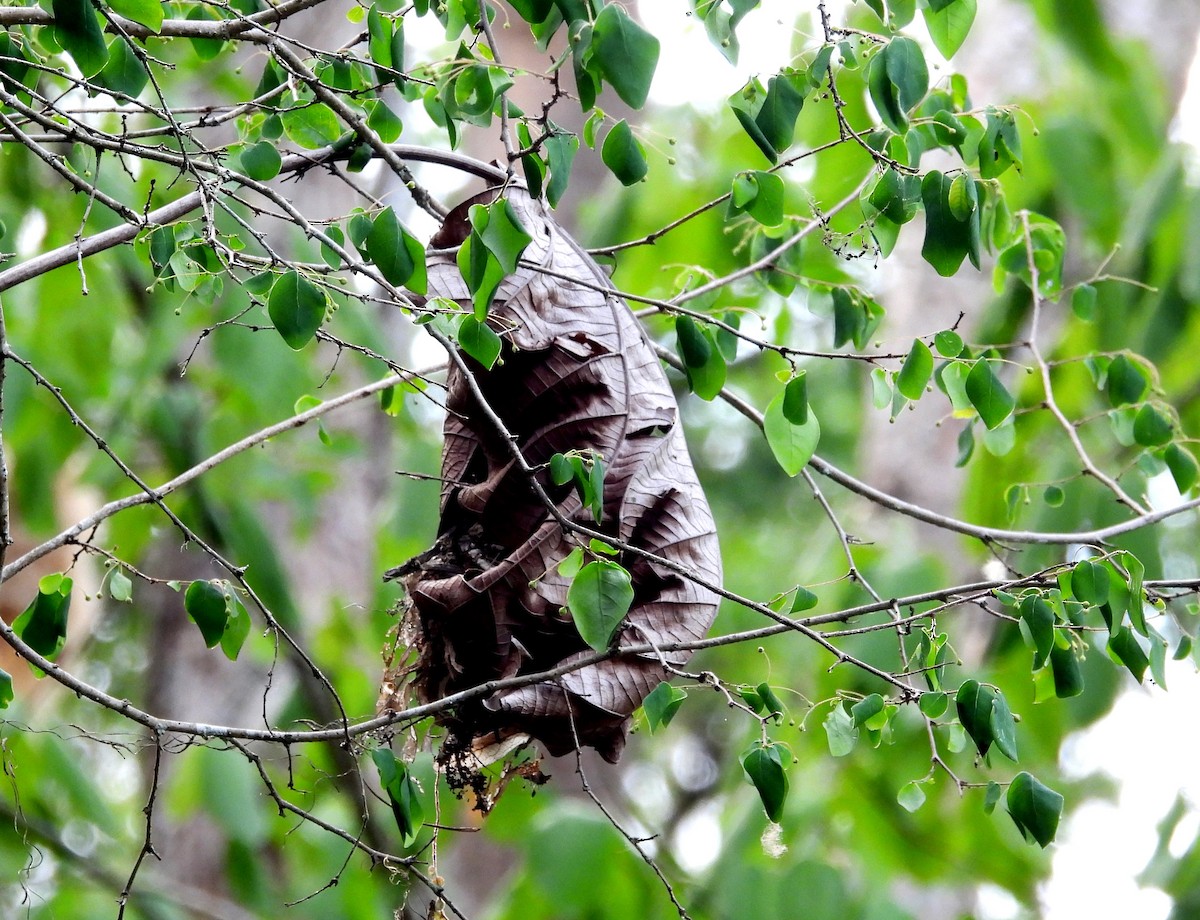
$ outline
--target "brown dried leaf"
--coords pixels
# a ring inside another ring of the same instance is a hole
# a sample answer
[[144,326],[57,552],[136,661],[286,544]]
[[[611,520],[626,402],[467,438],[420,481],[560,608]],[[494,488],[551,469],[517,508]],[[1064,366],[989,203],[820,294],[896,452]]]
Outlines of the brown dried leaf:
[[[488,317],[505,339],[501,361],[489,372],[467,360],[488,403],[513,434],[529,466],[543,467],[556,452],[595,450],[606,465],[602,530],[610,536],[682,565],[703,582],[718,584],[722,572],[713,519],[689,458],[672,393],[646,335],[624,302],[605,294],[607,275],[554,221],[544,206],[519,189],[508,189],[509,198],[532,240],[523,259],[556,275],[523,266],[501,284]],[[403,577],[423,630],[423,654],[417,677],[418,694],[428,702],[493,679],[541,671],[590,653],[564,609],[569,582],[556,568],[574,545],[535,494],[506,443],[477,404],[465,377],[453,364],[449,372],[439,539],[431,550],[388,574]],[[575,737],[615,763],[624,745],[630,715],[665,675],[658,656],[612,659],[574,671],[558,679],[502,692],[460,708],[444,720],[460,743],[486,734],[501,738],[525,731],[557,756],[575,748]],[[616,559],[631,572],[636,599],[617,637],[620,644],[688,642],[703,638],[716,614],[716,594],[659,564],[624,552]],[[471,299],[456,265],[455,254],[468,229],[465,217],[469,205],[491,200],[489,194],[460,205],[447,218],[428,254],[429,296],[450,298],[469,310]],[[544,469],[537,477],[565,517],[588,527],[597,526],[570,486],[555,486]],[[670,652],[663,657],[678,666],[688,653]]]

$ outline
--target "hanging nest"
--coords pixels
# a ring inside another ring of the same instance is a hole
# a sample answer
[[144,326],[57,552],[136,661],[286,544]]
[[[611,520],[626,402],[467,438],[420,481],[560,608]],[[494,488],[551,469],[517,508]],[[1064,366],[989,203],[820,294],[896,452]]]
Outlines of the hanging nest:
[[[702,582],[719,584],[721,568],[714,522],[687,452],[675,399],[652,347],[625,302],[608,294],[609,278],[539,203],[518,187],[503,192],[532,240],[517,271],[503,281],[489,310],[488,323],[504,340],[500,360],[491,371],[465,358],[489,408],[498,415],[562,516],[682,566]],[[570,581],[557,566],[579,542],[554,519],[474,395],[463,372],[452,362],[448,379],[439,535],[433,548],[384,575],[404,584],[407,608],[394,647],[413,657],[392,657],[380,706],[400,710],[406,684],[419,702],[430,702],[492,680],[542,672],[592,654],[565,609]],[[444,749],[478,751],[483,760],[510,745],[535,738],[555,757],[587,745],[615,763],[624,746],[631,715],[672,667],[684,665],[690,653],[664,650],[658,654],[621,656],[582,667],[559,677],[470,700],[437,717],[449,733]],[[617,645],[686,643],[704,638],[719,603],[714,592],[654,561],[625,551],[615,558],[631,575],[635,599],[614,640]],[[470,311],[471,298],[454,257],[470,230],[468,207],[492,202],[499,193],[495,189],[454,208],[431,242],[427,257],[429,297],[447,297]],[[591,451],[605,463],[601,524],[570,485],[555,485],[546,468],[553,454]]]

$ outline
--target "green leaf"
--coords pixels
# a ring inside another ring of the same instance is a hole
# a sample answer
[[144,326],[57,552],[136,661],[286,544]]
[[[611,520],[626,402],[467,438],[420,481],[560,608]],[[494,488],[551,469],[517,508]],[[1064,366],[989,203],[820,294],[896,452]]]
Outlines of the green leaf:
[[58,44],[71,56],[84,77],[92,77],[101,71],[108,61],[109,52],[97,13],[89,0],[51,0],[51,11],[54,17],[53,35]]
[[123,37],[117,37],[110,45],[108,51],[109,55],[108,62],[96,79],[97,83],[106,88],[126,95],[131,98],[136,98],[145,87],[149,79],[146,68]]
[[775,174],[762,171],[748,171],[736,174],[732,187],[729,212],[730,216],[742,213],[748,213],[763,226],[773,227],[780,225],[784,219],[785,187],[782,178]]
[[964,345],[962,338],[952,330],[945,330],[936,334],[934,341],[936,350],[942,357],[951,358],[959,356],[962,352]]
[[1022,160],[1020,139],[1015,118],[1012,112],[990,108],[987,113],[987,127],[979,142],[978,151],[978,162],[981,177],[985,179],[996,178],[1012,166],[1020,167]]
[[601,652],[608,648],[632,604],[634,594],[629,573],[617,563],[607,560],[597,560],[586,564],[572,582],[567,597],[567,604],[580,635],[591,648]]
[[549,467],[552,481],[559,486],[565,485],[573,481],[574,477],[574,469],[570,459],[561,453],[556,453],[551,458]]
[[660,46],[658,39],[644,29],[627,14],[620,4],[611,3],[603,7],[593,24],[590,51],[594,63],[603,77],[613,88],[622,100],[635,109],[639,109],[645,104],[659,56]]
[[959,173],[952,181],[948,193],[947,202],[952,214],[959,222],[966,222],[978,205],[973,181],[967,173]]
[[961,684],[955,696],[957,714],[963,727],[971,738],[981,756],[986,755],[995,739],[992,715],[997,695],[995,690],[971,678]]
[[941,691],[929,691],[921,694],[918,704],[921,711],[927,718],[936,719],[943,715],[948,707],[948,695]]
[[0,710],[7,709],[14,698],[13,680],[10,674],[2,669],[0,669]]
[[1087,559],[1082,559],[1071,570],[1070,585],[1072,594],[1080,603],[1100,607],[1109,601],[1110,579],[1106,568]]
[[1200,473],[1200,466],[1191,452],[1180,443],[1176,442],[1168,445],[1163,454],[1163,458],[1181,494],[1186,494],[1195,484]]
[[403,124],[399,116],[388,107],[381,98],[373,102],[367,121],[367,126],[378,135],[385,144],[391,144],[396,142],[402,134]]
[[71,592],[74,580],[64,575],[57,573],[42,577],[38,584],[38,594],[23,613],[19,615],[13,624],[13,631],[36,652],[46,658],[53,659],[61,650],[66,640]]
[[983,807],[986,814],[991,814],[994,810],[1000,799],[1003,793],[1002,787],[994,781],[990,781],[987,785]]
[[513,274],[517,269],[520,258],[527,246],[532,242],[532,238],[521,223],[509,198],[500,198],[487,207],[488,217],[486,224],[481,228],[477,228],[484,244],[495,257],[506,274]]
[[1142,682],[1150,660],[1142,648],[1132,630],[1127,627],[1122,626],[1111,635],[1107,644],[1108,650],[1113,657],[1126,667],[1138,683]]
[[197,625],[207,647],[212,648],[222,641],[228,619],[226,587],[220,582],[200,580],[191,583],[185,594],[184,603],[187,614]]
[[781,745],[754,742],[748,752],[742,756],[741,763],[745,774],[758,792],[765,812],[769,820],[777,823],[782,820],[784,806],[788,792],[788,783],[783,760],[780,754]]
[[[798,74],[781,73],[769,79],[766,93],[761,106],[755,115],[754,121],[762,137],[777,156],[792,145],[796,123],[804,102],[804,94],[798,86],[800,79]],[[780,195],[782,195],[782,180],[780,180]]]
[[904,113],[910,111],[924,98],[928,90],[929,82],[928,70],[921,48],[915,40],[899,35],[891,41],[881,53],[886,66],[886,74],[894,89],[896,102]]
[[927,345],[918,339],[914,339],[912,348],[896,378],[896,389],[909,400],[916,401],[922,396],[933,372],[934,364],[932,354]]
[[797,586],[790,610],[791,613],[803,612],[815,607],[819,600],[818,595],[807,588],[803,586]]
[[893,222],[901,225],[911,220],[918,211],[921,199],[920,190],[921,186],[919,177],[899,174],[892,166],[883,171],[867,193],[867,203],[869,207]]
[[777,724],[781,722],[785,712],[785,708],[782,702],[768,683],[762,682],[756,688],[756,693],[758,697],[762,702],[764,708],[770,716],[774,717]]
[[545,142],[545,147],[551,178],[546,187],[546,198],[552,208],[557,206],[568,186],[573,161],[580,144],[578,136],[566,131],[555,130]]
[[118,568],[112,568],[107,580],[109,597],[115,601],[128,603],[132,601],[132,582],[128,576]]
[[1159,447],[1170,443],[1175,432],[1175,425],[1169,416],[1152,403],[1146,403],[1138,411],[1133,423],[1133,433],[1136,443],[1145,447]]
[[312,339],[324,320],[326,309],[326,298],[324,292],[294,269],[279,277],[272,287],[268,302],[268,314],[273,324],[287,345],[294,350],[300,350]]
[[970,30],[977,11],[977,0],[931,0],[929,6],[923,12],[929,34],[936,48],[945,58],[950,59],[958,51]]
[[807,424],[809,416],[809,405],[807,393],[807,372],[801,369],[785,386],[783,397],[782,410],[785,419],[794,426],[803,426]]
[[500,356],[502,349],[502,341],[499,335],[484,322],[480,322],[473,314],[466,314],[461,319],[457,330],[456,341],[461,349],[486,369],[491,370]]
[[416,265],[406,239],[410,235],[406,232],[392,208],[388,207],[375,218],[365,240],[365,244],[368,255],[388,282],[396,286],[402,286],[412,277],[416,269]]
[[1149,388],[1149,378],[1139,362],[1123,353],[1116,356],[1108,365],[1106,391],[1111,404],[1116,407],[1141,401]]
[[830,711],[823,723],[831,755],[835,757],[847,756],[853,749],[858,739],[858,730],[852,717],[839,702]]
[[1026,840],[1032,839],[1044,848],[1054,840],[1064,804],[1064,797],[1047,787],[1026,771],[1015,777],[1009,787],[1006,802],[1010,816]]
[[282,158],[272,143],[264,140],[250,146],[243,150],[240,155],[239,160],[241,171],[250,178],[260,182],[270,180],[279,174],[282,163]]
[[1002,692],[996,690],[990,717],[990,723],[992,738],[997,748],[1012,761],[1018,762],[1015,728],[1015,720],[1012,713]]
[[783,406],[786,395],[786,389],[776,396],[769,405],[764,415],[764,433],[775,458],[788,476],[797,476],[813,456],[820,438],[820,425],[814,412],[809,411],[807,421],[800,425],[793,424],[785,417]]
[[981,358],[977,360],[967,376],[965,383],[966,394],[988,429],[995,429],[1011,415],[1015,406],[1015,400],[992,370],[989,361]]
[[341,123],[331,109],[321,103],[313,103],[303,107],[288,109],[281,113],[283,129],[288,138],[301,147],[308,149],[317,149],[334,143],[344,133]]
[[371,753],[380,778],[380,784],[388,796],[396,823],[405,847],[413,844],[424,822],[424,811],[420,798],[420,790],[405,764],[397,760],[389,749],[379,748]]
[[622,119],[606,135],[601,152],[603,162],[624,186],[631,186],[644,178],[648,171],[648,166],[643,149],[634,136],[626,120]]
[[1037,595],[1030,595],[1023,599],[1019,608],[1022,632],[1034,651],[1032,669],[1037,670],[1045,664],[1055,644],[1054,628],[1056,618],[1053,610],[1047,602]]
[[1082,321],[1091,322],[1095,318],[1097,295],[1096,289],[1091,284],[1079,284],[1072,293],[1071,305],[1073,313]]
[[716,344],[708,327],[700,327],[690,316],[681,315],[676,318],[677,341],[691,390],[702,399],[713,400],[721,391],[726,381],[726,365],[724,356]]
[[164,17],[162,4],[157,0],[108,0],[108,4],[115,12],[124,17],[144,25],[156,33],[160,30]]
[[226,619],[224,628],[220,640],[221,649],[228,659],[236,661],[247,637],[251,628],[251,618],[245,607],[231,590],[227,596]]
[[1055,694],[1058,698],[1063,699],[1080,695],[1084,688],[1084,679],[1078,657],[1071,647],[1063,648],[1055,645],[1050,654],[1050,663],[1054,682]]
[[566,578],[574,578],[582,567],[583,565],[584,556],[582,547],[577,546],[561,560],[557,566],[557,570],[559,574]]
[[[974,208],[967,219],[959,220],[950,205],[949,196],[954,180],[936,170],[931,170],[922,180],[921,195],[926,215],[925,237],[921,255],[941,275],[947,277],[956,273],[964,258],[969,256],[973,264],[978,268],[981,248],[979,207]],[[970,183],[968,197],[973,193],[978,201],[978,185]]]
[[878,714],[883,712],[885,708],[885,703],[881,695],[877,693],[873,693],[854,704],[851,708],[850,713],[855,727],[861,727]]
[[1046,487],[1043,493],[1043,500],[1047,506],[1054,508],[1061,507],[1065,500],[1065,492],[1060,486],[1051,485]]
[[647,695],[643,703],[643,710],[646,716],[649,730],[652,734],[669,725],[687,696],[687,692],[664,681],[659,683],[657,687]]
[[914,781],[906,784],[902,787],[897,795],[897,801],[906,811],[913,813],[920,809],[926,800],[926,795],[921,784]]

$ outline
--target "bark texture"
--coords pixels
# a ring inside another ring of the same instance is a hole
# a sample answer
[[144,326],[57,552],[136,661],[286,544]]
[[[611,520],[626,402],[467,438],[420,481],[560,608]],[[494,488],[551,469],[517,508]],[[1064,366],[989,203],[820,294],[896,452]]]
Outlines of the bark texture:
[[[504,281],[489,312],[489,322],[505,340],[501,360],[491,372],[467,360],[486,402],[513,435],[518,448],[563,516],[680,564],[711,585],[720,582],[721,567],[713,519],[689,458],[672,392],[641,327],[623,302],[591,287],[547,275],[536,266],[604,288],[608,277],[556,223],[546,208],[516,187],[505,192],[532,239],[518,271]],[[418,696],[430,701],[491,679],[541,671],[590,653],[565,608],[570,581],[556,567],[580,540],[565,532],[540,499],[492,420],[481,410],[466,375],[452,365],[448,382],[439,537],[433,549],[388,574],[402,578],[419,621],[422,649],[416,677]],[[538,740],[555,756],[586,744],[614,763],[623,748],[630,715],[666,674],[658,656],[628,656],[585,667],[552,681],[496,693],[479,703],[461,707],[445,721],[458,741],[479,746],[523,733]],[[662,644],[700,639],[717,612],[716,594],[662,566],[625,552],[617,559],[630,571],[635,591],[633,605],[615,641]],[[429,296],[447,297],[470,309],[470,297],[454,260],[468,229],[468,206],[492,200],[494,191],[462,204],[448,216],[428,255]],[[544,468],[554,453],[595,450],[606,465],[602,521],[598,526],[570,486],[555,486]],[[689,656],[673,651],[662,658],[677,666]]]

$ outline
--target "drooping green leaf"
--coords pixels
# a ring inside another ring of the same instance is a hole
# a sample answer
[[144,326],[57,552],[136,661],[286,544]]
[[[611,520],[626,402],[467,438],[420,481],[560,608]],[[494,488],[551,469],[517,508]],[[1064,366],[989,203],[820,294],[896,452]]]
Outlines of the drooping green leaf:
[[684,701],[687,697],[687,692],[664,681],[659,683],[657,687],[646,697],[643,703],[643,710],[646,716],[649,730],[652,734],[668,726]]
[[676,320],[677,341],[691,390],[702,399],[713,400],[723,388],[726,377],[726,365],[724,356],[716,345],[709,328],[699,326],[689,315],[679,315]]
[[1097,297],[1097,290],[1091,284],[1079,284],[1072,293],[1071,304],[1073,313],[1081,320],[1085,322],[1091,322],[1095,316]]
[[607,560],[597,560],[586,564],[572,582],[567,594],[567,604],[580,635],[589,646],[598,651],[606,651],[628,612],[634,597],[629,572],[617,563]]
[[859,733],[852,717],[839,702],[833,706],[823,722],[829,749],[832,756],[837,757],[845,756],[851,753],[857,741]]
[[394,817],[404,845],[411,846],[424,823],[424,809],[421,802],[419,789],[406,764],[396,759],[389,749],[379,748],[371,753],[380,778],[380,784],[389,799]]
[[107,581],[108,595],[114,601],[127,603],[132,601],[132,580],[119,568],[113,568],[108,575]]
[[928,91],[929,81],[928,69],[919,44],[912,39],[902,35],[892,39],[881,53],[886,66],[886,74],[894,89],[896,102],[901,110],[906,113],[912,110],[924,97]]
[[993,371],[989,361],[981,358],[976,361],[966,379],[966,394],[988,429],[995,429],[1011,415],[1015,407],[1015,400]]
[[1178,442],[1168,445],[1163,454],[1163,458],[1181,494],[1186,494],[1195,484],[1200,474],[1200,468],[1194,456],[1188,449]]
[[1133,424],[1133,433],[1136,443],[1145,447],[1161,447],[1171,442],[1175,432],[1175,426],[1169,415],[1153,403],[1146,403],[1138,411]]
[[762,682],[756,688],[756,694],[762,702],[764,710],[771,716],[775,718],[777,724],[781,722],[785,712],[785,708],[781,700],[768,683]]
[[921,784],[914,781],[906,784],[902,787],[897,795],[897,801],[906,811],[913,813],[920,809],[926,800],[926,795]]
[[546,197],[551,207],[556,207],[568,187],[573,160],[579,147],[579,139],[575,134],[562,130],[555,130],[545,142],[545,147],[550,173],[550,180],[546,187]]
[[973,679],[968,679],[961,684],[955,696],[957,714],[963,727],[971,738],[981,756],[986,755],[995,739],[995,729],[992,717],[997,693],[994,688],[984,685]]
[[1015,776],[1009,787],[1006,799],[1007,808],[1012,819],[1025,838],[1034,840],[1043,848],[1053,841],[1056,834],[1064,803],[1064,797],[1047,787],[1026,771]]
[[934,364],[931,351],[925,343],[918,339],[914,339],[912,347],[896,378],[896,387],[903,396],[912,401],[918,400],[923,394],[933,372]]
[[996,747],[1007,757],[1015,763],[1018,759],[1015,729],[1015,720],[1003,693],[998,690],[995,693],[990,718],[991,735]]
[[977,0],[930,0],[929,5],[923,12],[929,34],[936,48],[945,58],[950,59],[958,51],[969,32],[977,11]]
[[987,127],[979,142],[978,159],[980,174],[984,179],[996,178],[1014,165],[1019,169],[1022,161],[1021,145],[1015,115],[1010,111],[990,108],[987,113]]
[[228,619],[226,589],[222,583],[205,580],[191,582],[185,594],[184,603],[187,614],[199,628],[206,646],[212,648],[222,641]]
[[788,792],[788,782],[780,745],[754,742],[748,752],[742,756],[741,763],[745,774],[758,792],[765,812],[769,820],[777,823],[782,820],[784,806]]
[[1082,559],[1072,568],[1070,580],[1071,593],[1080,603],[1100,607],[1109,601],[1110,583],[1108,571],[1102,566],[1088,559]]
[[136,98],[147,84],[149,77],[146,68],[125,39],[119,36],[109,46],[108,61],[96,79],[97,84],[131,98]]
[[7,709],[14,698],[13,680],[10,674],[2,669],[0,669],[0,710]]
[[109,59],[109,52],[97,13],[89,0],[51,0],[51,8],[54,18],[53,35],[59,45],[70,54],[84,77],[92,77],[103,69]]
[[1111,635],[1107,644],[1108,650],[1113,657],[1126,667],[1138,683],[1142,682],[1149,663],[1149,658],[1137,639],[1133,631],[1127,627],[1122,626]]
[[[754,121],[762,137],[776,155],[781,154],[792,145],[796,123],[804,102],[804,95],[799,74],[788,72],[782,72],[768,79],[767,90],[761,106],[755,114]],[[782,179],[779,187],[782,194]]]
[[[979,208],[975,207],[964,221],[959,219],[950,205],[949,196],[954,180],[936,170],[931,170],[922,181],[921,195],[926,217],[925,237],[921,255],[941,275],[947,277],[956,273],[964,258],[969,257],[974,265],[978,268],[981,248]],[[977,186],[972,182],[967,193],[978,195]]]
[[623,185],[630,186],[644,178],[648,171],[648,165],[643,149],[634,136],[626,120],[622,119],[606,135],[601,152],[602,160]]
[[984,803],[983,807],[986,814],[991,814],[994,810],[1000,799],[1003,793],[1002,787],[994,781],[990,781],[986,788]]
[[776,396],[768,406],[764,416],[764,433],[773,453],[783,470],[790,476],[797,476],[812,457],[820,438],[820,425],[814,412],[810,409],[805,423],[797,425],[788,420],[784,413],[783,406],[787,389]]
[[295,270],[290,270],[277,279],[271,289],[268,301],[268,314],[273,324],[287,345],[294,350],[302,349],[313,337],[323,322],[326,311],[326,298],[323,291]]
[[658,60],[660,48],[660,42],[629,16],[620,4],[610,3],[601,9],[593,24],[590,48],[592,59],[602,76],[613,88],[621,99],[636,110],[645,104]]
[[793,425],[802,426],[807,425],[809,414],[809,407],[807,389],[807,372],[801,369],[785,386],[782,407],[783,414],[786,420]]
[[53,659],[61,650],[67,638],[68,618],[73,580],[59,573],[42,577],[38,584],[38,594],[13,624],[13,629],[20,638],[36,652],[46,658]]
[[486,322],[481,322],[472,314],[466,314],[461,319],[457,330],[456,341],[461,349],[486,369],[491,370],[500,356],[502,349],[502,339]]
[[1149,388],[1150,380],[1139,362],[1123,353],[1118,355],[1108,364],[1106,389],[1111,405],[1118,406],[1140,402]]
[[236,661],[238,657],[251,628],[251,619],[248,611],[239,599],[230,591],[226,597],[226,619],[220,640],[221,649],[228,659]]
[[487,207],[488,219],[482,227],[476,227],[484,244],[495,257],[506,274],[511,274],[516,271],[521,256],[532,240],[530,234],[526,231],[508,198],[500,198]]
[[407,233],[392,208],[388,207],[375,218],[365,240],[366,252],[388,282],[397,286],[402,286],[413,276],[416,266],[409,248],[406,244]]
[[1061,699],[1073,697],[1082,693],[1084,688],[1084,679],[1078,657],[1073,649],[1069,647],[1065,648],[1055,645],[1050,654],[1050,661],[1056,696]]

